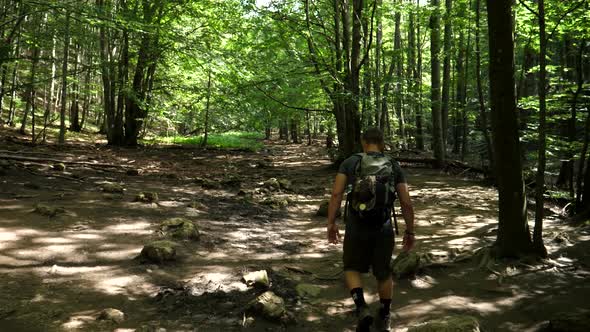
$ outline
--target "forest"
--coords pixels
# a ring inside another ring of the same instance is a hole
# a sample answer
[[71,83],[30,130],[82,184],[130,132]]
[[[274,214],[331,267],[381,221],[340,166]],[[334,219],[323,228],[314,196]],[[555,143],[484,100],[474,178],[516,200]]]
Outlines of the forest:
[[[387,154],[399,162],[407,175],[416,217],[416,248],[407,255],[400,254],[398,238],[392,265],[395,277],[392,331],[586,331],[590,321],[588,276],[590,265],[590,0],[0,0],[0,278],[0,330],[13,331],[353,331],[352,303],[342,283],[342,248],[326,241],[327,203],[339,163],[362,149],[361,134],[371,126],[383,130]],[[367,278],[368,289],[377,289]]]

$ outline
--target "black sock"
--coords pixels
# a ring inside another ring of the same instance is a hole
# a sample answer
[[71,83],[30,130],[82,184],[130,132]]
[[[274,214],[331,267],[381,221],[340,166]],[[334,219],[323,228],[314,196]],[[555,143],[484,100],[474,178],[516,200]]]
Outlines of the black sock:
[[359,287],[360,288],[355,288],[350,291],[351,296],[357,308],[358,309],[363,306],[366,305],[365,299],[364,298],[363,289]]
[[380,299],[381,307],[379,312],[381,316],[385,316],[390,313],[390,309],[392,300],[390,299]]

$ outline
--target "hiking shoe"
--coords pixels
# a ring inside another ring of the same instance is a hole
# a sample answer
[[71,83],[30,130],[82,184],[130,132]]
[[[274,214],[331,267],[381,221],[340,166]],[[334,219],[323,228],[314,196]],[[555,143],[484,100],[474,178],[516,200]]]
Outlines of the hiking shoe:
[[377,313],[377,318],[375,324],[376,330],[380,332],[387,332],[391,331],[391,315],[392,314],[388,313],[385,315],[380,314],[382,313]]
[[369,307],[366,305],[363,306],[357,310],[357,319],[358,317],[357,323],[356,332],[370,332],[370,327],[372,324],[374,319],[372,315],[370,313]]

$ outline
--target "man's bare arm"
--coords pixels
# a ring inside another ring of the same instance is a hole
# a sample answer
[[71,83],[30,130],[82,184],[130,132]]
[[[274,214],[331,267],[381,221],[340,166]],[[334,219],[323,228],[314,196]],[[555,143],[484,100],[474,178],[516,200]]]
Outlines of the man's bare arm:
[[409,193],[409,189],[407,183],[401,183],[396,186],[396,189],[400,203],[403,217],[406,224],[406,231],[414,233],[414,211],[413,207]]
[[336,177],[333,187],[330,201],[328,211],[328,224],[334,224],[337,216],[337,211],[340,209],[347,181],[347,176],[343,174],[339,173]]

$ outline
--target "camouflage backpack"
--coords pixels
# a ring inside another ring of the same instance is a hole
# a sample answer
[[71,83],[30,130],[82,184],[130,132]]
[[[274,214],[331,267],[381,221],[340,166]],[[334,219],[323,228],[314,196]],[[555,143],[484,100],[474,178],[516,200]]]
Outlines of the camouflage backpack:
[[357,214],[364,220],[379,221],[383,221],[390,217],[391,210],[395,199],[395,178],[393,161],[388,157],[382,154],[378,155],[359,153],[360,158],[355,168],[355,174],[354,181],[347,197],[347,201],[353,213]]

